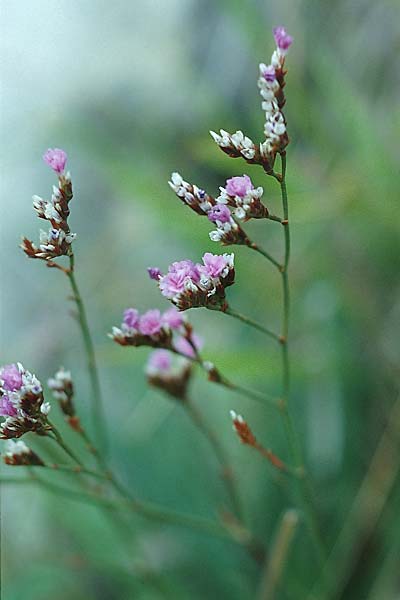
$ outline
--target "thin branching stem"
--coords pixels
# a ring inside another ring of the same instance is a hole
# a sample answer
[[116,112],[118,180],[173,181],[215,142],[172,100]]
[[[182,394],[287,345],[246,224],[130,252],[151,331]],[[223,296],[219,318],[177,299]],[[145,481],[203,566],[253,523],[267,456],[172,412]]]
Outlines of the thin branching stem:
[[266,393],[260,392],[246,388],[233,382],[225,377],[226,376],[221,376],[221,380],[216,382],[219,383],[227,388],[247,397],[252,400],[265,405],[266,402],[276,409],[280,408],[279,407],[279,399],[272,396]]
[[76,466],[76,467],[68,465],[59,464],[55,463],[53,464],[45,463],[41,465],[30,465],[30,468],[34,469],[39,468],[46,468],[55,471],[64,472],[72,474],[85,474],[89,475],[98,479],[103,479],[101,480],[107,479],[103,474],[92,470],[85,467]]
[[279,270],[281,271],[282,269],[282,265],[269,253],[257,244],[256,243],[252,243],[248,246],[263,256],[270,262]]
[[103,497],[89,493],[85,493],[74,491],[44,480],[36,478],[22,478],[0,477],[0,484],[27,484],[38,483],[45,488],[64,497],[83,502],[89,503],[99,507],[103,507],[113,510],[130,510],[138,514],[147,519],[158,522],[190,528],[219,537],[232,539],[233,537],[228,530],[217,523],[202,517],[195,517],[191,515],[179,513],[162,508],[157,505],[140,501],[124,500],[120,501]]
[[279,408],[280,399],[269,394],[255,390],[249,389],[233,382],[223,375],[222,375],[220,371],[216,366],[215,368],[218,373],[218,377],[214,379],[210,375],[208,366],[208,361],[205,361],[195,348],[195,356],[190,356],[170,347],[170,351],[178,355],[199,365],[208,376],[209,380],[217,384],[221,385],[250,399],[259,403],[265,404],[266,402],[278,410]]
[[283,214],[285,250],[284,257],[284,267],[281,272],[283,296],[282,333],[280,338],[282,357],[282,398],[279,404],[288,442],[294,463],[300,474],[300,493],[303,506],[318,560],[321,566],[324,564],[326,554],[320,533],[312,496],[311,486],[308,475],[305,469],[301,448],[288,406],[290,393],[289,331],[290,302],[288,268],[290,259],[290,233],[288,199],[286,183],[286,154],[281,153],[282,175],[273,175],[280,183]]
[[85,429],[81,428],[77,432],[81,437],[85,443],[87,449],[89,453],[93,456],[99,467],[102,472],[108,476],[109,470],[105,460],[102,455],[95,446],[92,442],[90,438]]
[[236,487],[234,476],[230,462],[223,446],[219,438],[208,424],[199,410],[190,400],[186,400],[183,404],[186,411],[195,425],[199,429],[209,442],[213,449],[216,457],[222,469],[222,478],[234,509],[238,518],[242,520],[243,512],[240,496]]
[[275,340],[275,341],[280,342],[281,340],[279,335],[267,328],[250,318],[234,310],[230,307],[227,307],[223,312],[231,316],[236,319],[241,321],[250,326],[254,328]]
[[[169,511],[156,505],[138,500],[116,477],[108,468],[101,454],[94,445],[85,431],[81,429],[80,433],[85,441],[89,450],[95,457],[102,473],[96,473],[85,468],[66,469],[70,472],[94,474],[98,477],[107,481],[130,508],[142,516],[162,522],[191,527],[216,534],[220,527],[218,535],[223,535],[224,530],[218,524],[202,518]],[[212,445],[224,469],[224,479],[235,509],[240,514],[239,497],[231,477],[228,462],[224,450],[217,437],[204,420],[200,412],[191,404],[184,403],[191,417],[206,436]],[[229,527],[229,523],[226,523],[226,527],[233,539],[245,548],[256,561],[265,553],[259,543],[255,540],[247,529],[243,525]],[[68,448],[64,442],[62,447],[68,452]]]
[[66,270],[66,274],[70,282],[73,294],[73,298],[77,308],[78,314],[78,319],[86,353],[88,370],[91,383],[92,392],[91,396],[92,402],[92,417],[94,430],[97,438],[103,448],[107,448],[107,435],[105,425],[105,421],[101,390],[95,352],[87,317],[86,311],[75,276],[74,269],[74,255],[72,252],[69,257],[70,261],[70,268]]
[[285,511],[279,524],[277,531],[271,550],[269,559],[265,565],[260,586],[258,593],[257,600],[274,600],[281,579],[285,569],[292,543],[299,521],[298,513],[293,508]]
[[84,468],[84,466],[82,462],[65,442],[61,434],[55,425],[48,420],[49,426],[50,424],[51,429],[49,433],[54,435],[48,435],[50,438],[55,440],[56,442],[66,453],[74,462],[76,462],[79,467]]

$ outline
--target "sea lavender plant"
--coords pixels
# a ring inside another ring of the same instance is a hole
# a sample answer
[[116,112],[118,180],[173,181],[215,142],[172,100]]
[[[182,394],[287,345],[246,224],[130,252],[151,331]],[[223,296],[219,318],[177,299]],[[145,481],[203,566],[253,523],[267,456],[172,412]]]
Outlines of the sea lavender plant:
[[[161,391],[184,409],[194,424],[209,443],[219,463],[229,502],[229,509],[224,504],[219,522],[174,512],[138,499],[141,492],[128,490],[120,483],[119,476],[110,470],[106,456],[106,433],[97,363],[85,308],[75,277],[75,260],[73,246],[76,236],[69,227],[70,205],[73,195],[70,173],[65,171],[67,156],[62,149],[49,149],[43,157],[45,162],[59,177],[49,201],[34,195],[33,206],[39,218],[49,222],[49,232],[41,231],[39,245],[23,237],[22,248],[28,257],[44,261],[47,266],[61,271],[69,278],[84,343],[91,386],[94,443],[79,416],[79,401],[74,398],[75,388],[71,373],[62,367],[48,381],[48,387],[67,423],[83,440],[96,462],[96,469],[87,467],[88,456],[82,457],[66,443],[60,432],[49,419],[50,405],[45,399],[41,382],[19,363],[4,366],[0,371],[0,416],[5,417],[0,427],[0,436],[8,441],[3,458],[6,465],[51,468],[101,480],[104,488],[113,490],[113,496],[105,495],[102,488],[94,490],[85,477],[81,498],[107,508],[133,511],[149,519],[192,527],[219,536],[227,535],[242,546],[258,561],[265,560],[266,548],[248,528],[243,511],[243,491],[229,455],[216,428],[208,422],[191,397],[191,383],[198,365],[206,374],[209,381],[260,403],[269,403],[281,414],[286,433],[291,459],[284,461],[257,439],[249,425],[241,415],[231,410],[233,429],[242,444],[257,451],[280,476],[292,478],[295,483],[321,567],[325,553],[313,504],[311,484],[303,461],[301,448],[289,410],[290,390],[289,333],[289,271],[290,249],[289,209],[286,182],[286,151],[289,141],[284,111],[285,101],[286,55],[293,41],[282,26],[273,29],[276,46],[269,64],[260,63],[258,84],[265,118],[262,139],[256,143],[239,130],[232,134],[222,130],[210,133],[222,151],[230,157],[242,159],[247,165],[259,165],[269,179],[279,184],[282,203],[282,216],[273,215],[268,207],[271,190],[265,195],[263,187],[255,187],[248,173],[228,178],[214,197],[195,184],[187,183],[177,171],[172,174],[169,184],[179,199],[197,215],[207,218],[214,228],[209,235],[211,240],[224,246],[241,245],[264,256],[278,272],[282,287],[282,315],[280,328],[270,329],[233,309],[228,301],[226,289],[235,283],[234,253],[214,254],[206,251],[199,263],[184,259],[173,262],[164,273],[159,267],[149,267],[148,275],[157,284],[162,298],[174,305],[163,311],[153,307],[141,313],[137,308],[126,308],[120,327],[113,327],[109,337],[122,347],[152,347],[145,371],[149,386]],[[186,311],[195,308],[206,308],[236,318],[273,339],[280,349],[282,365],[282,389],[278,397],[246,388],[232,381],[213,363],[202,357],[203,342],[189,322]],[[280,260],[251,240],[245,228],[250,219],[264,220],[266,227],[280,226],[283,232],[284,252]],[[27,446],[20,438],[28,433],[54,440],[74,464],[52,464]],[[66,256],[67,264],[60,262]]]

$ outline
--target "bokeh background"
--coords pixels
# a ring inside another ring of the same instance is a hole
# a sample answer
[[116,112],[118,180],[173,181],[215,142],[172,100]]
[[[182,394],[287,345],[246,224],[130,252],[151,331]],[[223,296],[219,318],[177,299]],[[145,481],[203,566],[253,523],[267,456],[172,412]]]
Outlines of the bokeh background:
[[[208,129],[242,130],[259,140],[263,121],[256,81],[259,61],[268,62],[273,46],[271,27],[284,23],[295,40],[289,56],[286,113],[292,142],[288,151],[288,175],[293,243],[291,274],[292,306],[292,408],[316,489],[316,498],[326,542],[332,545],[359,488],[398,393],[399,359],[399,141],[398,67],[400,9],[395,0],[265,2],[260,0],[157,0],[138,1],[4,0],[1,7],[2,150],[1,209],[1,364],[19,360],[44,381],[62,364],[73,372],[81,418],[89,424],[89,387],[78,328],[72,318],[67,281],[61,274],[25,257],[17,247],[22,233],[35,239],[40,225],[31,207],[31,194],[47,195],[55,179],[40,157],[48,146],[66,148],[74,184],[71,223],[78,236],[75,246],[78,279],[85,299],[97,350],[111,442],[111,461],[124,483],[140,497],[196,515],[214,517],[226,500],[212,451],[179,406],[147,387],[142,370],[149,350],[117,347],[106,336],[127,306],[167,308],[145,269],[150,265],[165,266],[183,257],[198,260],[204,251],[220,251],[208,238],[209,224],[182,206],[166,184],[173,169],[214,194],[229,176],[248,173],[256,184],[263,185],[272,211],[280,211],[279,187],[258,169],[228,158],[212,143]],[[261,569],[234,543],[133,517],[123,537],[104,512],[23,484],[1,487],[2,594],[5,600],[48,600],[229,598],[236,600],[256,597]],[[270,546],[282,512],[294,502],[276,485],[266,462],[234,438],[228,412],[233,407],[244,415],[261,441],[285,458],[288,454],[279,414],[206,382],[200,372],[192,386],[192,397],[216,431],[234,463],[249,526]],[[338,571],[338,599],[393,600],[399,596],[399,502],[398,461],[382,462],[394,479],[372,531],[367,535],[369,512],[364,513],[345,570]],[[189,318],[204,340],[204,355],[218,363],[227,375],[243,385],[279,393],[280,356],[272,342],[223,315],[197,310]],[[228,291],[233,307],[271,326],[278,323],[281,301],[279,277],[263,258],[243,248],[236,248],[237,283]],[[277,598],[303,599],[316,580],[316,563],[304,523],[300,523]],[[250,235],[276,254],[282,252],[281,230],[271,222],[250,223]],[[30,439],[31,446],[60,461],[60,455],[48,444]],[[74,488],[74,478],[53,477]],[[23,476],[2,466],[2,475]],[[62,418],[54,407],[54,418],[62,427]]]

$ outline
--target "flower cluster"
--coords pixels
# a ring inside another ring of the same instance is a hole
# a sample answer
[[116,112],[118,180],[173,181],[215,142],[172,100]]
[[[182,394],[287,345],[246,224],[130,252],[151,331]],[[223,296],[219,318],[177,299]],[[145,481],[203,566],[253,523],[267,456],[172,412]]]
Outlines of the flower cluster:
[[73,401],[74,389],[70,371],[66,371],[63,367],[61,367],[56,373],[53,378],[48,379],[48,386],[50,389],[54,398],[58,401],[61,409],[64,414],[69,417],[75,417],[75,409]]
[[43,157],[44,161],[57,173],[59,178],[58,187],[53,185],[53,193],[50,201],[45,200],[37,195],[33,196],[33,206],[39,218],[47,221],[51,224],[48,231],[40,230],[40,242],[38,246],[24,236],[21,247],[30,258],[36,258],[48,261],[60,256],[69,255],[71,251],[71,245],[77,234],[71,233],[68,222],[68,218],[70,213],[69,207],[69,203],[73,197],[71,179],[69,172],[64,173],[67,157],[65,151],[58,149],[49,149]]
[[266,139],[260,147],[262,154],[270,158],[272,165],[277,152],[283,152],[289,141],[286,131],[286,125],[284,116],[281,110],[285,103],[285,99],[283,91],[285,83],[284,78],[285,74],[284,67],[286,53],[292,42],[292,37],[288,35],[283,27],[278,27],[274,29],[274,36],[277,47],[273,53],[271,59],[271,63],[268,65],[261,63],[259,67],[260,71],[260,76],[258,80],[258,85],[262,99],[262,108],[265,112],[265,119],[264,132]]
[[282,471],[288,472],[289,470],[288,466],[277,456],[270,450],[261,445],[257,440],[250,427],[240,414],[238,414],[231,409],[230,414],[233,424],[233,429],[237,435],[241,443],[250,446],[256,450],[276,468]]
[[261,63],[258,84],[262,98],[262,108],[265,112],[266,119],[264,127],[265,141],[257,145],[240,130],[232,134],[221,129],[219,135],[213,131],[210,132],[214,140],[226,154],[234,158],[243,157],[249,164],[260,164],[268,174],[272,172],[276,154],[284,151],[289,141],[286,130],[286,124],[284,116],[281,110],[285,101],[283,90],[285,83],[284,79],[285,75],[284,65],[286,54],[292,42],[292,38],[283,27],[276,27],[273,32],[277,46],[272,55],[271,64],[267,65]]
[[[148,383],[154,387],[162,390],[174,398],[181,401],[185,401],[188,386],[192,371],[191,365],[187,359],[181,357],[174,362],[171,354],[168,350],[162,349],[158,349],[151,353],[146,368],[146,372]],[[184,338],[180,338],[185,341]]]
[[9,438],[18,438],[28,431],[34,431],[39,434],[45,435],[48,428],[47,420],[47,416],[50,410],[50,404],[44,401],[42,386],[39,380],[19,363],[4,366],[0,370],[0,416],[6,417],[0,427],[0,437],[4,439]]
[[249,426],[240,414],[238,414],[231,409],[230,414],[232,420],[233,428],[242,443],[255,447],[256,445],[256,439]]
[[232,207],[236,217],[245,221],[251,218],[259,219],[264,218],[268,218],[269,212],[266,206],[260,201],[263,194],[263,187],[254,188],[251,179],[246,174],[240,177],[236,176],[227,180],[225,187],[220,187],[220,195],[217,199],[217,202],[222,205],[228,205]]
[[220,242],[224,245],[242,244],[250,246],[251,242],[244,231],[235,220],[235,218],[247,221],[251,218],[268,218],[269,213],[267,208],[262,203],[260,199],[263,193],[263,187],[254,188],[250,178],[246,175],[231,178],[226,181],[226,187],[220,187],[220,196],[215,199],[203,190],[183,180],[182,176],[176,172],[171,175],[170,186],[176,194],[184,203],[201,216],[207,216],[210,221],[216,225],[217,229],[209,233],[211,240]]
[[10,439],[6,443],[5,453],[3,455],[3,459],[6,464],[12,466],[44,466],[44,464],[40,457],[34,452],[21,440],[16,442]]
[[180,174],[174,171],[171,176],[171,180],[168,182],[171,188],[181,200],[199,215],[206,216],[212,207],[216,204],[215,199],[210,196],[202,189],[183,180]]
[[262,158],[259,147],[248,137],[244,135],[242,131],[238,130],[233,134],[231,134],[221,128],[219,134],[213,131],[209,131],[214,140],[226,154],[233,158],[243,157],[249,164],[262,164]]
[[112,333],[108,335],[117,343],[123,346],[146,346],[167,349],[190,358],[194,358],[197,350],[200,346],[200,341],[193,332],[191,326],[177,310],[173,307],[162,313],[157,309],[151,309],[140,315],[138,310],[133,308],[129,308],[124,311],[123,321],[120,327],[112,327]]
[[158,274],[157,281],[162,295],[172,301],[181,312],[190,308],[203,307],[216,310],[226,310],[227,306],[225,299],[225,288],[233,284],[235,275],[233,254],[214,255],[210,253],[205,253],[202,259],[204,264],[194,263],[190,260],[185,260],[174,262],[169,266],[167,274]]

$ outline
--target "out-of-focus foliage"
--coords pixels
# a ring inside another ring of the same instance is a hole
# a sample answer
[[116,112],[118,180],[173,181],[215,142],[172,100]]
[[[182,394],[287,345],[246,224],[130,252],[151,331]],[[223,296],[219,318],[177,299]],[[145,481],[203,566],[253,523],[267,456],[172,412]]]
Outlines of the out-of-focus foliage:
[[[144,269],[187,257],[197,261],[204,251],[219,251],[208,237],[209,225],[181,205],[166,183],[173,169],[213,193],[230,175],[247,173],[266,190],[270,208],[279,212],[279,187],[259,170],[222,155],[209,137],[208,129],[242,130],[259,140],[263,119],[256,83],[259,61],[267,61],[274,46],[270,28],[283,23],[295,39],[288,58],[286,117],[292,142],[288,150],[288,176],[293,242],[291,273],[292,309],[292,408],[312,473],[324,536],[331,545],[357,491],[397,394],[399,371],[399,119],[398,88],[399,6],[390,0],[266,2],[256,0],[115,2],[39,1],[3,5],[3,80],[2,291],[2,364],[19,360],[45,381],[62,364],[73,371],[81,416],[88,421],[89,391],[79,332],[71,317],[67,284],[61,274],[27,259],[17,247],[20,234],[34,235],[40,225],[32,213],[30,195],[46,195],[53,180],[40,157],[49,145],[67,149],[75,190],[71,219],[76,240],[77,274],[89,311],[98,354],[112,444],[112,464],[126,484],[140,496],[186,512],[213,517],[225,498],[213,454],[182,411],[146,386],[142,370],[148,350],[118,347],[105,337],[126,306],[167,308]],[[134,518],[130,528],[117,529],[102,511],[20,485],[2,491],[2,590],[6,600],[32,599],[126,599],[253,598],[260,579],[259,567],[232,543]],[[260,440],[286,458],[288,453],[279,414],[207,383],[199,372],[193,387],[193,398],[217,431],[233,460],[249,524],[268,545],[288,499],[275,484],[267,465],[234,437],[227,412],[233,407],[246,416]],[[263,337],[220,314],[197,310],[189,316],[205,340],[204,354],[242,384],[279,393],[281,363],[277,349]],[[372,536],[360,539],[341,598],[394,599],[398,583],[399,484],[395,485]],[[236,250],[237,282],[228,292],[234,306],[268,324],[279,323],[281,304],[279,277],[261,257],[240,247]],[[314,558],[304,524],[300,524],[278,598],[304,598],[314,579]],[[278,255],[282,250],[281,230],[276,224],[261,222],[247,226],[253,237]],[[50,454],[50,446],[30,438],[32,446]]]

